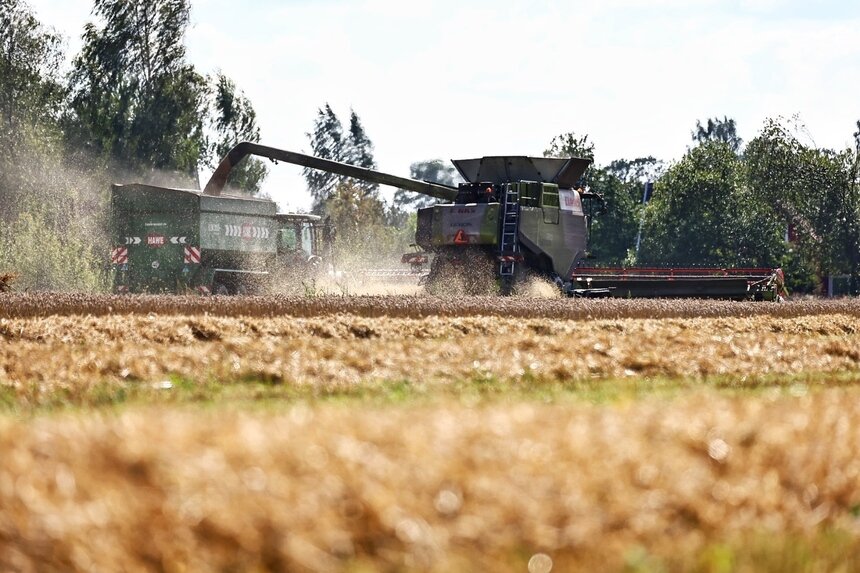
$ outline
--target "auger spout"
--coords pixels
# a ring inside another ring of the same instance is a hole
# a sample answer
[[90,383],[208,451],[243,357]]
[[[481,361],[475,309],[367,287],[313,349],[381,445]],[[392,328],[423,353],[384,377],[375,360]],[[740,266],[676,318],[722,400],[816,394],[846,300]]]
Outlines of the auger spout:
[[220,195],[233,168],[246,156],[253,155],[324,171],[373,183],[391,186],[430,196],[445,201],[453,201],[458,193],[457,188],[431,182],[415,180],[305,154],[278,149],[249,142],[242,142],[232,148],[219,164],[204,189],[204,195]]

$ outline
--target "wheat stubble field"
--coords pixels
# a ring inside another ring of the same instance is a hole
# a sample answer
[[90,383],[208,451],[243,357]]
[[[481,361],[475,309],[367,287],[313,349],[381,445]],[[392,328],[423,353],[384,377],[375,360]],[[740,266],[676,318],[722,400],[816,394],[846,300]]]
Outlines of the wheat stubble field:
[[855,301],[805,301],[776,304],[718,302],[406,297],[288,297],[210,298],[3,294],[0,305],[0,571],[357,571],[860,571],[860,304]]

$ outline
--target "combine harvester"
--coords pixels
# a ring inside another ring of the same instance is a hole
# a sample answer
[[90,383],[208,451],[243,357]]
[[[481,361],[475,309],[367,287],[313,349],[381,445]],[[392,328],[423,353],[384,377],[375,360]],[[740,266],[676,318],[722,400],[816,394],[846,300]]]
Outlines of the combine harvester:
[[434,197],[443,203],[418,210],[415,246],[421,251],[404,255],[403,262],[411,265],[413,271],[433,258],[424,283],[431,292],[443,290],[457,280],[469,294],[483,294],[494,290],[505,295],[515,291],[531,274],[551,279],[566,295],[581,297],[687,297],[747,300],[779,300],[784,294],[784,278],[781,269],[682,268],[618,268],[586,266],[588,223],[583,203],[603,200],[597,195],[576,187],[590,161],[579,158],[560,159],[517,156],[502,156],[452,161],[466,182],[455,187],[401,177],[312,156],[245,142],[234,147],[218,166],[202,193],[206,197],[219,197],[233,167],[250,154],[378,184],[387,185]]

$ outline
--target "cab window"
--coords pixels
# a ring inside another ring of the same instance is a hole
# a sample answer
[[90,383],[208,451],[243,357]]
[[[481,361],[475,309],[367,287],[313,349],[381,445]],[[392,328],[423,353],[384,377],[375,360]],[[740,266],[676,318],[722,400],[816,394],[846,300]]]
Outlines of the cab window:
[[541,207],[548,208],[559,208],[560,205],[559,200],[559,193],[557,188],[552,188],[544,187],[541,196]]
[[313,252],[312,228],[310,223],[303,223],[302,226],[301,236],[302,248],[307,256],[312,256]]

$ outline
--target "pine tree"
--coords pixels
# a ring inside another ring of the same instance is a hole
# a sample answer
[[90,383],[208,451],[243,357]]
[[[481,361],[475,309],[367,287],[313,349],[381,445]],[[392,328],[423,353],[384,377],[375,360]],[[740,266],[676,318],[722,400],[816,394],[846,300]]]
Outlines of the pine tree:
[[[345,150],[344,159],[347,163],[370,169],[376,169],[377,166],[373,156],[373,144],[367,136],[357,114],[351,109],[348,144]],[[368,196],[374,196],[378,195],[379,186],[370,182],[355,180],[355,184],[363,195]]]
[[[344,148],[342,124],[327,102],[323,108],[319,109],[315,120],[313,133],[306,134],[310,141],[312,155],[335,161],[342,161]],[[308,189],[313,198],[313,213],[322,213],[325,201],[332,196],[340,179],[338,175],[328,172],[304,167],[303,173],[307,183]]]
[[[210,107],[209,116],[210,129],[215,132],[215,140],[206,143],[207,162],[212,169],[236,144],[245,141],[260,142],[260,130],[256,122],[256,113],[250,101],[241,91],[237,90],[236,83],[218,71],[214,76],[209,78]],[[257,158],[247,157],[231,171],[227,187],[252,194],[259,193],[261,184],[268,171],[266,165]]]

